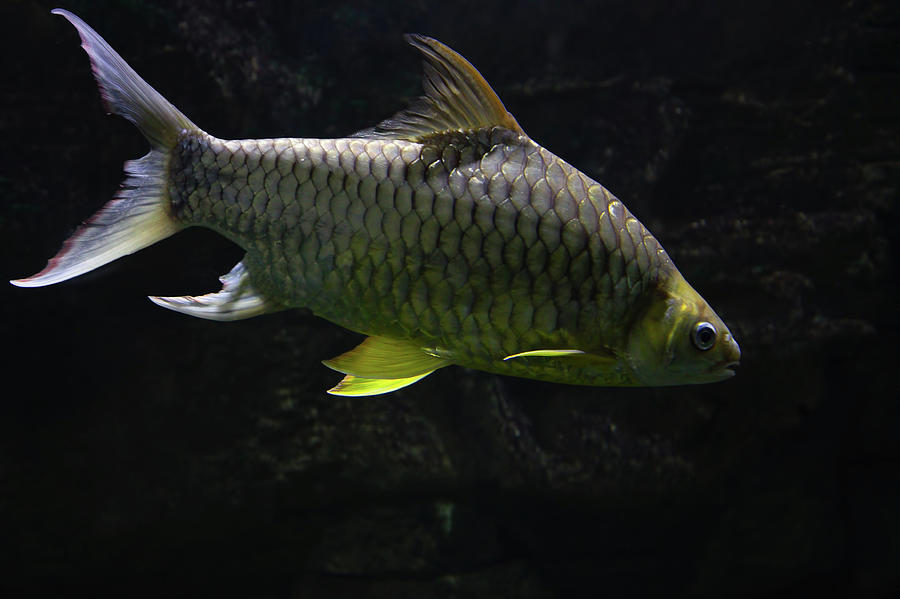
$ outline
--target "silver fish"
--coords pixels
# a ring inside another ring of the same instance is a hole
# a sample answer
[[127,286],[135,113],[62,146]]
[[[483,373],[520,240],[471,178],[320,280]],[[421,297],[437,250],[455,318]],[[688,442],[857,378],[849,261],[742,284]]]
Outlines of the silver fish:
[[225,277],[221,291],[198,297],[150,297],[158,305],[194,316],[215,320],[234,320],[301,306],[337,324],[369,336],[360,346],[324,363],[346,376],[330,393],[355,396],[383,393],[412,384],[439,368],[455,364],[502,374],[584,385],[665,385],[714,382],[733,376],[741,352],[726,325],[682,276],[657,240],[607,189],[530,139],[475,68],[454,51],[435,40],[414,34],[407,39],[424,56],[424,95],[408,109],[370,129],[339,140],[306,138],[222,140],[202,131],[142,79],[97,33],[72,13],[56,9],[77,28],[108,109],[134,123],[152,145],[149,154],[124,166],[128,176],[119,194],[71,236],[43,271],[12,283],[28,288],[61,282],[155,243],[189,226],[206,226],[240,245],[247,254]]

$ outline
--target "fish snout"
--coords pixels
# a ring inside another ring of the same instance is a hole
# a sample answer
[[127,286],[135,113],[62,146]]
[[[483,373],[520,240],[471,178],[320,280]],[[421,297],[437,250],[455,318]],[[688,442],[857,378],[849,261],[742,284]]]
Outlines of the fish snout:
[[735,369],[740,365],[741,351],[739,345],[729,332],[723,340],[723,354],[724,358],[716,365],[715,370],[721,373],[725,377],[735,376]]

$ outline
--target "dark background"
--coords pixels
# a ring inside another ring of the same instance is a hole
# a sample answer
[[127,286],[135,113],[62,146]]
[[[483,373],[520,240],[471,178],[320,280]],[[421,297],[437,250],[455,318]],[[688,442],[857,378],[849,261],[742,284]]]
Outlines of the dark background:
[[[243,252],[210,232],[194,229],[70,282],[38,290],[0,286],[4,347],[0,409],[0,594],[8,598],[83,591],[96,596],[387,597],[613,597],[655,594],[698,597],[795,595],[886,596],[900,589],[900,409],[897,396],[897,258],[900,108],[900,12],[895,1],[561,2],[305,2],[184,0],[170,3],[60,1],[90,23],[150,82],[200,126],[221,137],[342,136],[387,117],[420,91],[418,58],[400,34],[419,31],[442,40],[474,62],[532,138],[611,188],[658,237],[685,275],[728,323],[745,352],[737,377],[722,384],[680,388],[610,389],[541,384],[452,367],[394,394],[360,401],[325,395],[340,376],[318,363],[356,345],[360,337],[296,310],[225,325],[193,319],[154,307],[144,296],[210,293]],[[122,119],[106,117],[75,31],[44,2],[3,0],[0,57],[0,274],[8,280],[37,272],[76,226],[110,198],[123,178],[121,163],[148,150],[139,133]]]

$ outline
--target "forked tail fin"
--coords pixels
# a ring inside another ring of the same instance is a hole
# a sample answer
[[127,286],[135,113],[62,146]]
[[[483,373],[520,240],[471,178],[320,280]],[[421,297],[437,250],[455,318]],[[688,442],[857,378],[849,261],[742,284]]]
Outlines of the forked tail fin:
[[191,121],[141,78],[96,32],[77,16],[63,9],[54,9],[52,13],[64,16],[78,31],[108,111],[122,116],[134,123],[151,144],[152,150],[141,159],[125,162],[126,178],[116,196],[80,227],[68,240],[42,271],[28,278],[10,281],[21,287],[37,287],[61,282],[90,271],[123,256],[136,252],[181,230],[184,226],[170,213],[167,186],[168,158],[179,134],[185,130],[200,132]]

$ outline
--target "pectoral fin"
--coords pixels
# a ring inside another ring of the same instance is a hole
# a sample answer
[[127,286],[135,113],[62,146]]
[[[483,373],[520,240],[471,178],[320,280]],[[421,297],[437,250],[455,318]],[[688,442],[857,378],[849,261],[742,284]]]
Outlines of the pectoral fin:
[[558,367],[563,368],[576,368],[588,366],[605,369],[615,369],[620,362],[619,358],[611,351],[601,349],[588,352],[572,349],[540,349],[517,353],[504,357],[504,361],[515,359],[535,360],[532,364],[539,364],[542,359],[555,359]]
[[334,388],[328,391],[332,394],[358,396],[386,393],[412,384],[437,369],[451,364],[450,360],[437,356],[413,342],[374,336],[368,338],[355,348],[332,359],[323,361],[323,365],[348,375]]
[[281,305],[273,304],[258,294],[251,284],[244,262],[240,262],[228,273],[219,278],[224,285],[219,292],[198,296],[181,296],[167,297],[149,296],[150,300],[162,307],[200,318],[219,321],[229,321],[245,319],[265,313],[283,309]]
[[541,349],[522,352],[510,355],[503,358],[504,361],[517,358],[526,357],[558,357],[585,354],[584,351],[572,349]]

